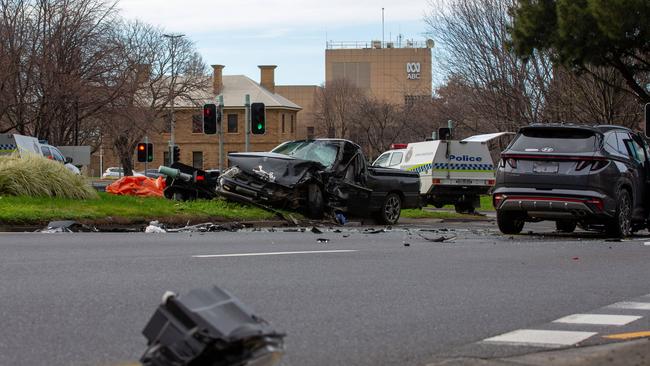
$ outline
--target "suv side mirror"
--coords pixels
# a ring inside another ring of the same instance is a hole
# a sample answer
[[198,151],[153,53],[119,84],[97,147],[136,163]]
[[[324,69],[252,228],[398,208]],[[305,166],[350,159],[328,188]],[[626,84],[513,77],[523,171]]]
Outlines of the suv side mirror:
[[71,164],[73,161],[74,160],[70,157],[68,157],[66,156],[64,160],[65,163],[67,164]]

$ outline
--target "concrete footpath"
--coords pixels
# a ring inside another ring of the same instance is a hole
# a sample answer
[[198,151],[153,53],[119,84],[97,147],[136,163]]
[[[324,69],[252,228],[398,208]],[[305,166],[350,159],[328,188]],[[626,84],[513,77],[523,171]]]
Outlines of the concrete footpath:
[[513,357],[493,359],[459,358],[439,360],[426,366],[470,366],[474,365],[481,366],[540,366],[544,365],[563,366],[607,366],[616,365],[635,366],[650,365],[650,338],[595,346],[534,353],[526,355]]

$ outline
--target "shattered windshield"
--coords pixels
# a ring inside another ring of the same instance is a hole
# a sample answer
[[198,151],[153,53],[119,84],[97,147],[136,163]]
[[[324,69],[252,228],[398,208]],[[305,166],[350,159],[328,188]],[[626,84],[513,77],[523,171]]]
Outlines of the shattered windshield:
[[281,145],[275,148],[272,152],[290,156],[300,159],[305,160],[318,162],[328,168],[331,168],[335,161],[337,156],[339,147],[335,144],[328,141],[293,141]]

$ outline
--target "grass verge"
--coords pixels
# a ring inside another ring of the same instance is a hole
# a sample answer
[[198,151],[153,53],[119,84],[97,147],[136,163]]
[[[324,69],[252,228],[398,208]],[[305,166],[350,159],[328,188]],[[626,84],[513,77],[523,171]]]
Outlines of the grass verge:
[[405,209],[401,211],[401,218],[422,219],[464,219],[475,220],[480,216],[461,214],[445,210],[437,211],[432,210],[410,209]]
[[178,221],[187,220],[267,220],[277,218],[274,214],[260,208],[229,202],[221,199],[180,202],[159,198],[146,198],[126,196],[117,196],[104,193],[99,193],[99,199],[91,200],[79,200],[53,197],[49,198],[17,196],[0,196],[0,224],[39,224],[53,220],[72,220],[85,221],[108,220],[122,222],[136,222],[174,218]]

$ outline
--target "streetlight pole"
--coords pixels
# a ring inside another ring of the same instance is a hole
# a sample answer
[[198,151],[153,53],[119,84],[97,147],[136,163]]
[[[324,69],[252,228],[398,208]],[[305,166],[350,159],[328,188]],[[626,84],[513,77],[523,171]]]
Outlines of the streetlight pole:
[[175,75],[174,60],[175,56],[176,40],[184,36],[184,34],[163,34],[164,37],[170,39],[171,45],[171,80],[170,93],[171,97],[170,104],[171,113],[170,126],[170,136],[169,157],[170,165],[174,163],[174,149],[175,143],[174,139],[175,119],[174,105],[175,97]]

